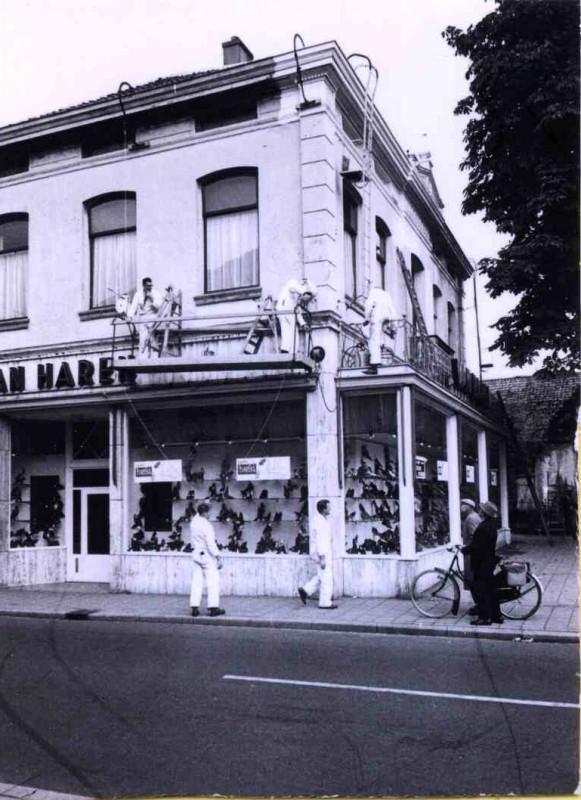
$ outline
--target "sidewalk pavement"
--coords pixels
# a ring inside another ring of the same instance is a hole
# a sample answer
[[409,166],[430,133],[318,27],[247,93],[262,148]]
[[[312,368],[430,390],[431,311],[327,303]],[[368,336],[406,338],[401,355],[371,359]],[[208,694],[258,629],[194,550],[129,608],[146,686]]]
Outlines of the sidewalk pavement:
[[545,538],[529,536],[513,536],[512,543],[500,549],[500,553],[510,559],[529,561],[544,589],[542,605],[534,616],[524,621],[505,620],[503,626],[473,627],[466,612],[472,603],[468,593],[463,591],[458,615],[432,620],[420,615],[409,600],[396,599],[343,597],[336,601],[340,607],[335,610],[319,610],[314,599],[304,606],[298,597],[224,597],[222,603],[227,615],[213,619],[203,615],[195,619],[190,616],[189,599],[186,595],[165,595],[113,593],[106,584],[86,583],[70,583],[23,587],[0,588],[0,616],[15,616],[122,621],[165,622],[207,625],[262,627],[390,634],[432,635],[512,640],[574,643],[579,642],[578,541],[555,536],[551,543]]

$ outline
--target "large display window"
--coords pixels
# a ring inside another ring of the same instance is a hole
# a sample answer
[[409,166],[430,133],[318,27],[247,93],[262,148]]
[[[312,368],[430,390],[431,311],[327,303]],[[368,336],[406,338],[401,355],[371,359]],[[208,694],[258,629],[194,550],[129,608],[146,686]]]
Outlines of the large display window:
[[41,422],[31,421],[24,423],[14,422],[12,426],[12,441],[10,539],[10,548],[36,548],[60,546],[63,542],[65,459],[65,425],[61,421]]
[[[308,492],[306,454],[305,406],[303,400],[237,404],[198,408],[178,408],[141,413],[131,420],[130,435],[130,506],[132,510],[129,551],[187,552],[191,550],[189,524],[201,500],[209,504],[218,546],[226,552],[253,554],[308,553]],[[161,462],[161,480],[138,482],[153,471],[156,462]],[[163,479],[164,466],[172,474]]]
[[415,480],[414,484],[415,494],[415,520],[416,550],[420,551],[448,543],[450,539],[449,523],[448,478],[448,463],[446,437],[446,419],[445,415],[421,403],[416,403],[414,419],[415,426]]
[[500,438],[488,432],[487,437],[488,463],[488,494],[489,500],[493,502],[500,508]]
[[400,553],[398,470],[397,439],[397,406],[395,392],[374,395],[348,396],[343,399],[343,444],[344,466],[346,552],[351,555],[367,554],[384,555]]
[[479,491],[479,472],[478,449],[478,432],[473,426],[464,421],[461,421],[460,428],[460,492],[461,498],[467,498],[471,499],[476,503],[480,502]]

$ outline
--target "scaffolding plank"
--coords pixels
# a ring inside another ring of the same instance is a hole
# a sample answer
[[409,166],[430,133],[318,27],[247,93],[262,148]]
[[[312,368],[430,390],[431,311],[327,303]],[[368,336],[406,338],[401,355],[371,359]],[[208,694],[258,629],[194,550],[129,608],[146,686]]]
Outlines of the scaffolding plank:
[[308,356],[301,354],[275,353],[277,354],[246,354],[232,355],[227,357],[219,356],[190,357],[183,355],[179,357],[139,358],[131,358],[115,357],[113,361],[114,369],[128,373],[200,372],[258,370],[299,369],[313,371],[316,363]]

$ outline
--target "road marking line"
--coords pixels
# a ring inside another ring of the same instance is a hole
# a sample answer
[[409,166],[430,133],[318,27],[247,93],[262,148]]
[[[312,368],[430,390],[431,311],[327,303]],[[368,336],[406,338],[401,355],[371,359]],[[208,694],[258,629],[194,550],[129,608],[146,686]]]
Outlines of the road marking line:
[[270,678],[255,676],[229,675],[222,675],[222,679],[227,680],[299,686],[315,688],[340,689],[347,690],[428,697],[508,704],[546,707],[579,709],[579,704],[496,697],[433,692],[425,691],[398,689],[386,687],[345,684]]

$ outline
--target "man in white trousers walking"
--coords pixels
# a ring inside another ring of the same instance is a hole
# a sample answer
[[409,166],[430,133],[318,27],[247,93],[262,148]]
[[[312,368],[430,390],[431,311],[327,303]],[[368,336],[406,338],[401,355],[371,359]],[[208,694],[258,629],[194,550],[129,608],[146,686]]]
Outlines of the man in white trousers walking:
[[306,605],[308,597],[319,590],[319,609],[337,609],[337,605],[332,603],[333,583],[332,540],[332,530],[328,518],[330,514],[330,504],[328,499],[322,499],[317,502],[316,513],[311,527],[310,550],[310,556],[317,564],[317,574],[302,587],[297,590],[302,602]]
[[209,616],[219,616],[226,612],[219,607],[220,582],[219,571],[222,567],[222,562],[219,550],[215,540],[214,529],[208,518],[210,510],[209,505],[201,502],[197,509],[197,514],[190,522],[193,569],[190,599],[191,613],[195,618],[199,615],[205,577],[207,592],[207,600]]

